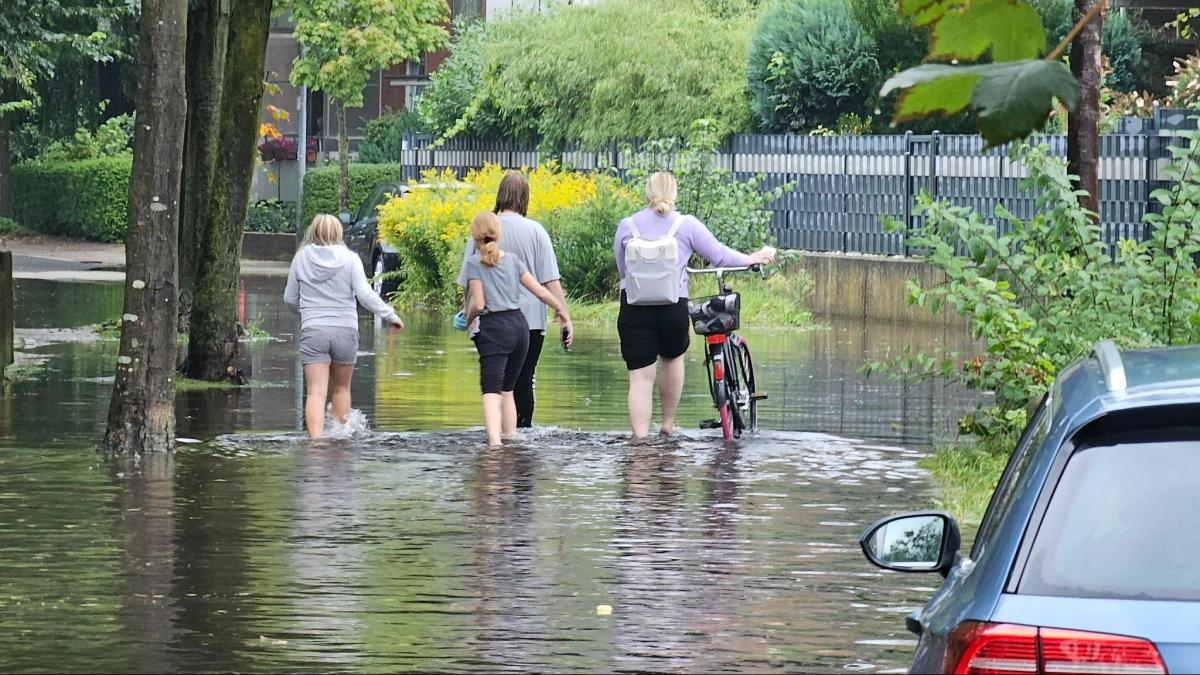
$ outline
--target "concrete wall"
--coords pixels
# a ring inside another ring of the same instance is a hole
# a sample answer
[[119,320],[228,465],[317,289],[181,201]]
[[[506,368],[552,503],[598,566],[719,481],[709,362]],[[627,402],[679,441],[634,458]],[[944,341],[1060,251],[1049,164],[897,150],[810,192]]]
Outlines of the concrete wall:
[[945,275],[933,266],[910,259],[895,257],[810,253],[804,253],[799,265],[813,277],[814,290],[809,300],[809,308],[816,316],[837,318],[953,326],[965,326],[967,322],[949,307],[934,317],[926,307],[909,306],[907,299],[907,283],[909,279],[918,279],[924,288],[944,282]]

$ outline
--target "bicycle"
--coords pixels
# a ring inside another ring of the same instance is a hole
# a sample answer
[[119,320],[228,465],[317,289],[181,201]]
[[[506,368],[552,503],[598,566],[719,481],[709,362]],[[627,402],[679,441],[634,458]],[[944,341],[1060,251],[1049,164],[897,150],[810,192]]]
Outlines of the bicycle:
[[696,334],[705,337],[707,347],[705,364],[709,379],[710,393],[719,416],[717,420],[707,420],[701,423],[701,429],[721,428],[726,442],[738,438],[746,431],[754,432],[758,430],[758,404],[768,396],[756,390],[756,381],[750,351],[745,339],[735,333],[740,326],[740,296],[725,284],[724,276],[728,273],[747,271],[761,271],[761,265],[738,267],[695,269],[687,268],[688,274],[716,274],[718,294],[689,301],[689,317]]

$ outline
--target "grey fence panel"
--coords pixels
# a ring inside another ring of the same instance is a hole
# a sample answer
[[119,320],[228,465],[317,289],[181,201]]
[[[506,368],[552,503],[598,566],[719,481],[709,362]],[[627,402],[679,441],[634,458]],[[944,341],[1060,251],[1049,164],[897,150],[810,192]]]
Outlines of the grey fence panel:
[[[982,138],[972,135],[933,135],[809,137],[786,134],[741,134],[730,137],[713,159],[716,165],[731,171],[738,181],[758,177],[763,190],[790,184],[794,189],[768,205],[771,231],[783,248],[883,254],[906,254],[903,232],[888,232],[884,222],[895,219],[911,229],[922,225],[922,218],[913,212],[914,198],[924,192],[952,204],[974,209],[1002,233],[1012,229],[1008,221],[995,213],[1000,206],[1023,220],[1037,213],[1037,195],[1020,190],[1027,171],[1009,158],[1007,147],[985,149]],[[453,139],[437,146],[429,136],[408,137],[401,158],[401,178],[412,179],[429,169],[452,169],[458,176],[489,163],[510,167],[530,167],[552,158],[568,169],[611,172],[624,178],[629,168],[649,158],[640,139],[598,150],[568,147],[552,154],[504,141]],[[1145,236],[1144,215],[1157,206],[1151,192],[1165,185],[1162,171],[1170,157],[1171,136],[1140,134],[1101,137],[1101,221],[1106,243]],[[1035,138],[1054,156],[1066,156],[1066,139],[1062,135]],[[655,162],[673,168],[675,157],[653,157]]]

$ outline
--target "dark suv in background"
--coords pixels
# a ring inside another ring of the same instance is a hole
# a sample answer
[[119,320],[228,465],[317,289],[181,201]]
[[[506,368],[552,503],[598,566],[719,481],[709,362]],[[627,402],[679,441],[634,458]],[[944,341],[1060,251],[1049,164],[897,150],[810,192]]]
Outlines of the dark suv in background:
[[866,556],[874,565],[899,572],[940,572],[947,579],[928,603],[906,619],[908,628],[920,637],[910,672],[997,673],[1200,673],[1200,346],[1121,352],[1111,341],[1095,346],[1092,356],[1063,370],[1035,413],[1005,468],[968,556],[961,555],[958,526],[949,515],[932,511],[888,517],[869,527],[859,541]]
[[366,275],[372,279],[375,291],[386,298],[397,290],[398,284],[394,278],[383,278],[385,274],[398,270],[398,260],[395,250],[379,238],[378,225],[379,219],[378,208],[394,196],[403,196],[409,188],[401,182],[397,181],[377,186],[360,205],[352,220],[348,214],[343,214],[344,233],[346,245],[359,256],[362,261]]

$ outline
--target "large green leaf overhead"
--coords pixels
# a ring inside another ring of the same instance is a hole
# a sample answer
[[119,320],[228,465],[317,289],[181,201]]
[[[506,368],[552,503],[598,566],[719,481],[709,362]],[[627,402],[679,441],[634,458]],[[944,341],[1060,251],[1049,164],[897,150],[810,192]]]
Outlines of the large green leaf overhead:
[[[952,115],[970,107],[977,113],[980,130],[989,147],[1022,138],[1042,127],[1052,111],[1056,100],[1073,110],[1079,99],[1078,85],[1066,66],[1055,59],[1037,60],[1047,38],[1037,11],[1021,0],[900,0],[900,12],[930,31],[930,46],[926,60],[950,62],[956,65],[929,63],[904,71],[887,80],[880,94],[884,96],[894,91],[903,92],[896,110],[896,121],[906,121],[935,114]],[[980,59],[990,55],[993,63],[977,63]]]
[[1073,110],[1079,99],[1078,86],[1067,67],[1059,61],[1023,60],[1000,63],[960,66],[927,64],[901,72],[886,82],[881,93],[885,95],[896,90],[905,90],[897,110],[897,117],[902,120],[936,113],[955,114],[969,105],[978,112],[981,133],[990,147],[1025,137],[1044,123],[1056,99]]

